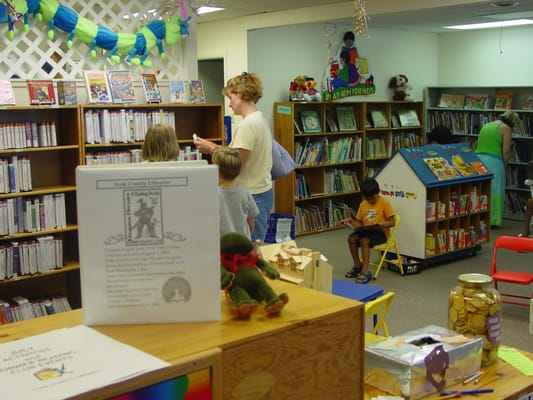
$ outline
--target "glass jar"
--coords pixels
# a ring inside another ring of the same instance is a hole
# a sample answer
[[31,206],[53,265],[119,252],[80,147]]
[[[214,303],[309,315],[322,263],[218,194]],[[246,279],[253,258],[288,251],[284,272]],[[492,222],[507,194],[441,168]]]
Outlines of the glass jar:
[[474,273],[467,273],[458,276],[458,286],[451,290],[449,299],[448,320],[448,328],[466,336],[474,336],[481,337],[483,341],[482,366],[488,365],[496,359],[501,337],[501,298],[500,294],[492,285],[493,279],[489,276],[484,274]]

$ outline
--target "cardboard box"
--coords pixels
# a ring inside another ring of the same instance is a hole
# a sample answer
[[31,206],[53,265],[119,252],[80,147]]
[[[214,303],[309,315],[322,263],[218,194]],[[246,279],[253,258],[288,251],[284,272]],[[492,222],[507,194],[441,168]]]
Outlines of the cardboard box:
[[403,396],[412,400],[421,398],[435,392],[439,392],[450,386],[462,381],[480,370],[483,343],[481,338],[469,338],[442,327],[431,325],[380,341],[369,345],[365,347],[365,383],[394,395]]
[[286,242],[260,246],[260,251],[263,258],[279,271],[282,280],[293,283],[324,292],[331,293],[332,289],[332,266],[327,263],[327,259],[320,253],[306,248],[298,248],[294,240]]

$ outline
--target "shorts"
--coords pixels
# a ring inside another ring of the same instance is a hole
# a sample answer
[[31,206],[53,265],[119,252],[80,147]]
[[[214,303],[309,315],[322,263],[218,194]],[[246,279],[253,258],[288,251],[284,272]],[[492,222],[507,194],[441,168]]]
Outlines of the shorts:
[[380,230],[375,230],[377,231],[371,231],[360,233],[353,233],[349,236],[353,235],[357,235],[360,239],[361,238],[365,237],[370,239],[370,246],[373,246],[381,244],[386,243],[388,238],[387,237],[384,231]]

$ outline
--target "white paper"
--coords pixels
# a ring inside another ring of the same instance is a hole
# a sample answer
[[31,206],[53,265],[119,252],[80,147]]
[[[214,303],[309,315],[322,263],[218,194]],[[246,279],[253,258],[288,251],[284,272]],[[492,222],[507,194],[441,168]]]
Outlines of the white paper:
[[278,218],[276,222],[276,241],[277,243],[290,241],[291,240],[291,229],[293,220],[288,218]]
[[179,163],[139,163],[115,167],[77,167],[77,192],[82,301],[84,321],[88,325],[113,324],[161,323],[220,320],[220,266],[218,175],[216,166],[189,162]]
[[76,327],[57,330],[0,345],[0,381],[3,399],[45,400],[64,399],[135,376],[169,366],[170,364],[102,334],[88,327],[81,325]]

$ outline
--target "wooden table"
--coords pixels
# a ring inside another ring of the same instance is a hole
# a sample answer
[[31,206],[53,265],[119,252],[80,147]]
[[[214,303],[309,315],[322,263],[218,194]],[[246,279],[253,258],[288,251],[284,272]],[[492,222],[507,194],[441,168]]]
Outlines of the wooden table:
[[[298,400],[303,399],[361,399],[363,395],[363,357],[364,307],[362,303],[280,281],[275,281],[270,283],[277,292],[286,292],[290,299],[282,313],[275,317],[266,317],[261,307],[249,320],[236,319],[230,315],[226,302],[222,295],[222,318],[220,322],[142,325],[98,326],[93,328],[100,332],[182,368],[177,372],[188,373],[188,368],[197,368],[199,364],[205,363],[212,366],[215,389],[214,398],[235,400],[266,399]],[[30,336],[56,329],[82,324],[82,309],[73,311],[6,325],[0,325],[0,343]],[[175,376],[171,370],[164,369],[159,372],[96,390],[76,399],[97,399],[108,398]]]
[[[481,369],[486,372],[480,379],[479,384],[470,383],[466,385],[458,384],[445,389],[447,391],[458,390],[469,390],[485,388],[492,388],[495,392],[480,394],[475,396],[471,395],[461,397],[466,400],[470,399],[489,400],[515,400],[522,399],[522,397],[529,394],[531,396],[527,400],[531,399],[533,394],[533,377],[526,376],[509,364],[499,359],[488,367]],[[376,396],[386,394],[383,392],[365,384],[365,389],[364,400],[369,400]],[[442,398],[436,393],[424,398],[424,400],[438,399]],[[524,354],[533,360],[533,354],[523,351]]]

